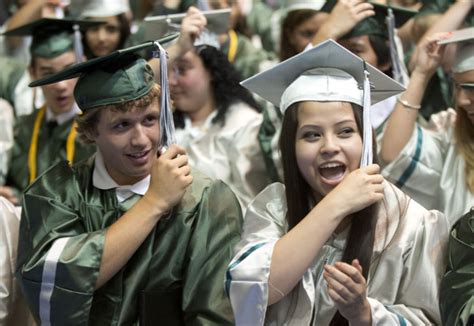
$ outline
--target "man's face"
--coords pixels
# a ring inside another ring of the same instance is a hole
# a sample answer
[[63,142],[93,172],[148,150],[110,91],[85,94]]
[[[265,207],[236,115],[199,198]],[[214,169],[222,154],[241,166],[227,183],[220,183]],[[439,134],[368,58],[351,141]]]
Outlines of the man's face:
[[[58,115],[70,111],[74,103],[73,91],[77,81],[77,78],[54,83],[46,86],[42,86],[42,90],[46,101],[46,105],[52,110],[53,114]],[[33,66],[30,66],[30,73],[33,79],[34,80],[46,77],[52,75],[61,71],[75,63],[75,55],[73,51],[70,51],[53,58],[47,58],[37,57],[33,58]]]
[[103,156],[106,169],[115,182],[121,185],[131,185],[141,180],[150,174],[153,163],[156,158],[159,144],[160,131],[159,122],[160,109],[157,99],[154,99],[150,105],[144,108],[137,107],[132,109],[127,112],[113,111],[109,109],[105,109],[100,112],[100,118],[97,127],[97,133],[94,138],[97,147]]

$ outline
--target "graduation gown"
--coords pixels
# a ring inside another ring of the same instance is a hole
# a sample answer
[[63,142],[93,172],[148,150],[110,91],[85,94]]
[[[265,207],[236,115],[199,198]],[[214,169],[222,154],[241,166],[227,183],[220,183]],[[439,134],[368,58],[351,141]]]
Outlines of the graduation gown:
[[440,305],[443,325],[452,325],[461,326],[474,324],[474,207],[457,222],[450,233],[448,253],[448,269],[442,281],[440,293]]
[[[224,292],[223,282],[225,269],[232,256],[232,248],[240,237],[241,213],[239,205],[234,195],[225,184],[194,173],[194,180],[181,201],[168,216],[162,218],[123,268],[100,289],[94,291],[102,255],[106,229],[123,215],[127,208],[118,203],[114,189],[100,190],[92,185],[93,158],[71,167],[65,161],[55,165],[33,183],[24,195],[17,273],[28,302],[37,319],[50,320],[52,325],[137,325],[141,308],[152,309],[151,317],[170,325],[223,325],[232,324],[232,310]],[[170,317],[170,308],[179,313]]]
[[176,130],[177,143],[185,147],[190,165],[194,168],[213,178],[219,179],[228,184],[237,196],[244,210],[253,198],[271,182],[260,145],[258,141],[259,132],[263,119],[262,115],[243,102],[232,104],[226,113],[224,124],[212,122],[218,111],[213,112],[200,127],[193,127],[189,118],[185,116],[185,127]]
[[20,208],[12,205],[9,201],[0,196],[0,290],[0,325],[7,326],[14,326],[19,325],[23,326],[36,325],[20,290],[20,287],[15,277],[14,278],[17,255],[18,233],[20,221]]
[[[368,280],[368,299],[371,309],[373,325],[419,325],[440,324],[438,301],[438,286],[446,266],[445,253],[448,231],[448,224],[444,216],[438,211],[428,211],[387,182],[385,186],[385,198],[377,217],[376,233]],[[236,254],[229,266],[226,276],[226,288],[230,297],[237,325],[328,325],[337,310],[327,291],[327,284],[322,276],[325,264],[332,264],[341,260],[349,232],[349,228],[338,234],[333,234],[316,256],[312,264],[292,291],[280,301],[268,307],[268,280],[274,245],[288,230],[285,217],[287,209],[284,184],[276,183],[266,188],[249,207],[246,214],[242,238],[235,250]]]
[[454,139],[454,126],[456,118],[456,112],[452,109],[433,115],[426,129],[417,124],[409,141],[396,159],[382,169],[382,174],[406,193],[426,208],[440,210],[445,214],[452,225],[474,205],[474,194],[467,189],[464,158],[458,153]]
[[[21,192],[29,185],[29,176],[28,159],[32,138],[33,129],[39,110],[35,110],[34,112],[28,115],[19,117],[15,125],[14,134],[14,145],[12,151],[6,185],[12,187]],[[73,124],[74,118],[60,125],[52,126],[46,122],[46,113],[42,121],[39,132],[37,146],[36,165],[37,171],[36,176],[38,176],[49,167],[61,161],[66,160],[67,155],[66,150],[67,139]],[[80,142],[77,136],[74,143],[74,162],[77,162],[88,157],[95,152],[95,146],[91,145],[85,145]]]

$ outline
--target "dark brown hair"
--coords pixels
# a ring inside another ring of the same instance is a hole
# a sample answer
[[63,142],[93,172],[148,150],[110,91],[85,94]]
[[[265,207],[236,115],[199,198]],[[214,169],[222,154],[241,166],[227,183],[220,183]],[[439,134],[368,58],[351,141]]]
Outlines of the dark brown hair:
[[[454,135],[456,142],[456,148],[460,155],[464,158],[465,164],[465,173],[466,185],[470,192],[474,194],[474,127],[465,110],[457,106],[456,110],[457,114],[455,126],[454,131]],[[456,90],[457,93],[460,90]]]
[[[286,198],[288,207],[286,218],[290,229],[297,225],[311,210],[308,200],[311,195],[311,189],[297,168],[295,144],[298,122],[298,104],[294,104],[285,111],[282,126],[282,132],[280,136],[280,146],[284,176]],[[370,265],[373,249],[377,213],[379,208],[379,204],[374,204],[352,215],[352,223],[345,250],[343,254],[342,261],[351,264],[353,259],[358,259],[363,269],[363,276],[367,279],[369,272]],[[352,104],[352,108],[360,136],[362,137],[363,126],[362,119],[362,107]],[[348,322],[338,311],[333,318],[330,325],[348,325]],[[376,147],[375,138],[373,138],[374,157],[375,159]]]

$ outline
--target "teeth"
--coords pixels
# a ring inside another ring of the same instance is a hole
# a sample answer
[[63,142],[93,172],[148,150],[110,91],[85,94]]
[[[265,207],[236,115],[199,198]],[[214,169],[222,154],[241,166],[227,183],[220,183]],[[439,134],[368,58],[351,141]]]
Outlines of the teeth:
[[334,168],[342,166],[342,164],[338,163],[326,163],[322,165],[321,164],[320,168]]
[[138,153],[136,154],[128,154],[131,156],[135,158],[139,158],[144,156],[146,153]]

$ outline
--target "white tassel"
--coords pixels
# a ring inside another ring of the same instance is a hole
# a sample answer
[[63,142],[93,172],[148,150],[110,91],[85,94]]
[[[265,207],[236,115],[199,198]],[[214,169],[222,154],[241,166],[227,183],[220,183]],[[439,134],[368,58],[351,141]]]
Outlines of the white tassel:
[[403,56],[397,45],[396,38],[396,24],[392,9],[388,7],[388,14],[386,18],[386,23],[388,31],[389,43],[390,52],[392,64],[392,68],[393,78],[398,82],[403,85],[407,85],[408,79],[408,75],[405,67],[403,61]]
[[78,24],[74,24],[73,26],[74,34],[74,50],[76,58],[76,63],[80,63],[84,61],[84,53],[82,43],[82,35],[80,31],[80,28]]
[[175,134],[175,129],[173,117],[171,109],[170,100],[170,94],[168,81],[167,62],[167,54],[164,48],[157,42],[154,43],[159,48],[160,70],[161,98],[160,125],[160,142],[161,148],[168,148],[172,144],[176,143]]
[[370,92],[371,92],[370,88],[369,73],[365,68],[365,61],[364,63],[364,71],[363,96],[363,145],[361,161],[360,166],[364,167],[373,163],[372,132],[372,125],[370,117],[371,99]]

